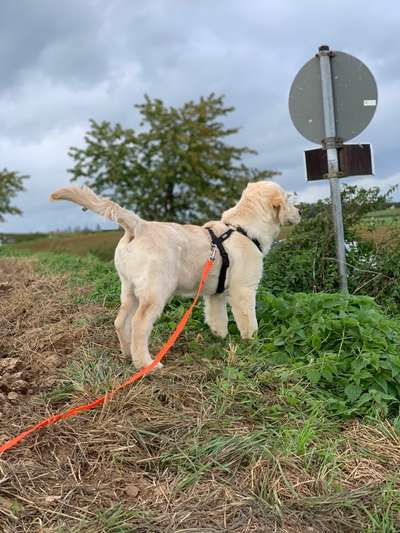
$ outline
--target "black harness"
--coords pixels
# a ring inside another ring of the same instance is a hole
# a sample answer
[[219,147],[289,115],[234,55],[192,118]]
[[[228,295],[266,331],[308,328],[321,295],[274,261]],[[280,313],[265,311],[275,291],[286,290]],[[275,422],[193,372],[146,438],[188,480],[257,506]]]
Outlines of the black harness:
[[239,227],[235,228],[231,228],[226,231],[218,237],[215,234],[211,228],[207,228],[211,238],[212,244],[216,246],[220,253],[222,262],[218,282],[216,293],[218,294],[224,292],[225,288],[226,274],[228,269],[230,265],[229,257],[223,245],[223,242],[230,237],[231,234],[235,231],[237,231],[252,241],[257,247],[262,254],[262,248],[260,242],[256,239],[252,239],[243,228]]

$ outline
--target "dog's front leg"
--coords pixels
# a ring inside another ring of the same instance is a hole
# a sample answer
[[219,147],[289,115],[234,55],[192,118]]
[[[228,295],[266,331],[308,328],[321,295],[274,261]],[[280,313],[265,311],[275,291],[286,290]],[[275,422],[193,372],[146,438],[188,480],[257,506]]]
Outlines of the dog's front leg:
[[247,339],[252,337],[257,332],[258,326],[255,309],[256,290],[252,288],[240,287],[231,287],[230,291],[229,302],[231,306],[234,317],[242,338]]
[[226,305],[226,296],[223,294],[204,296],[205,308],[205,314],[206,322],[214,334],[220,337],[225,338],[228,332],[228,319]]

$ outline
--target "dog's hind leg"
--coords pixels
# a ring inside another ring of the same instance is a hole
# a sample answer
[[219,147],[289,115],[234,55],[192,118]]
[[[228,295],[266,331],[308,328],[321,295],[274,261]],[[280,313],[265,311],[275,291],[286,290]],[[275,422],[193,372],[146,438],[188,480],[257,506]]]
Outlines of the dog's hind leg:
[[228,332],[228,319],[226,305],[226,297],[224,294],[208,295],[204,297],[205,307],[205,314],[206,322],[214,334],[220,337],[225,338]]
[[[139,369],[148,365],[153,361],[148,348],[148,342],[154,322],[158,319],[162,312],[167,301],[167,299],[153,298],[148,294],[145,298],[139,298],[139,305],[132,319],[132,330],[133,328],[131,347],[131,352],[132,360],[136,368]],[[160,368],[163,366],[161,363],[157,366]]]
[[254,288],[240,287],[233,288],[233,286],[230,291],[229,303],[230,303],[234,317],[242,338],[247,339],[252,337],[257,331],[258,327],[255,309],[255,304],[256,292]]
[[132,317],[138,306],[138,299],[134,294],[131,287],[121,279],[121,305],[117,316],[114,323],[121,347],[122,354],[127,358],[131,358],[132,321]]

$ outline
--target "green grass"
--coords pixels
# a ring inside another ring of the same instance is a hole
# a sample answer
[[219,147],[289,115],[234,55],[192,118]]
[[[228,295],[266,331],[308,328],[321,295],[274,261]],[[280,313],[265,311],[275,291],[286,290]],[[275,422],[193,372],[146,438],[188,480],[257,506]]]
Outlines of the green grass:
[[388,533],[397,533],[399,525],[395,517],[400,515],[400,490],[396,486],[396,481],[390,480],[382,488],[378,500],[374,505],[372,510],[365,508],[365,512],[370,520],[370,524],[366,531],[369,533],[379,533],[383,532]]
[[366,218],[373,217],[377,218],[382,217],[386,218],[387,217],[399,217],[400,215],[400,207],[392,207],[394,208],[389,208],[377,211],[374,211],[369,213],[364,217]]
[[[239,344],[233,366],[228,365],[220,379],[220,387],[241,386],[251,391],[256,383],[261,389],[270,382],[272,376],[280,382],[301,383],[306,387],[333,412],[345,416],[376,413],[398,415],[400,406],[400,322],[386,317],[370,297],[345,296],[338,294],[305,294],[299,293],[279,297],[271,296],[262,286],[258,293],[257,310],[259,322],[259,334],[253,341]],[[81,257],[46,252],[36,254],[39,269],[45,273],[68,273],[71,285],[91,284],[91,291],[86,298],[94,302],[112,306],[119,305],[119,280],[112,264],[102,262],[93,256]],[[174,329],[185,310],[184,300],[176,297],[162,317],[155,334]],[[210,334],[204,323],[201,309],[196,308],[192,320],[192,328],[197,332],[202,331],[208,338]],[[231,321],[230,328],[233,338],[237,337],[237,327]],[[209,356],[214,358],[214,349]]]
[[91,347],[91,349],[83,352],[80,360],[74,360],[65,368],[61,370],[60,379],[57,386],[45,394],[45,399],[51,403],[57,403],[70,400],[78,395],[84,394],[90,397],[97,397],[104,394],[113,388],[116,384],[125,380],[132,374],[132,367],[128,362],[124,365],[119,361],[112,358],[109,353],[100,350],[95,347]]
[[[147,451],[146,472],[153,479],[175,475],[172,495],[178,500],[191,490],[216,482],[243,492],[250,503],[279,525],[288,513],[309,517],[309,524],[319,524],[330,519],[345,531],[398,532],[400,524],[400,477],[385,449],[374,449],[373,431],[387,432],[388,443],[400,438],[399,428],[400,322],[386,317],[372,299],[365,297],[345,297],[338,294],[299,294],[274,297],[262,288],[258,294],[257,311],[260,326],[258,337],[242,342],[232,321],[227,340],[215,339],[204,324],[201,306],[197,308],[173,351],[180,365],[174,372],[157,375],[140,384],[141,396],[129,398],[114,408],[131,413],[124,421],[123,431],[128,441]],[[44,397],[49,404],[95,397],[126,378],[133,368],[94,346],[88,347],[64,369],[59,384]],[[118,303],[119,283],[112,264],[102,262],[93,256],[81,257],[46,252],[33,255],[40,271],[49,275],[67,273],[72,286],[90,285],[86,300],[113,307]],[[69,530],[118,532],[153,529],[152,514],[144,512],[143,507],[131,508],[121,505],[98,511],[95,518]],[[152,344],[157,348],[167,339],[190,301],[177,298],[169,305],[154,329]],[[385,481],[369,484],[350,477],[362,460],[386,471]],[[105,458],[121,469],[135,468],[137,451],[112,453]],[[362,421],[359,439],[350,437],[346,429],[355,417]],[[0,255],[16,253],[5,246]],[[139,425],[134,414],[145,412]]]
[[385,209],[378,211],[374,211],[369,213],[363,217],[362,222],[370,226],[371,224],[378,227],[387,226],[391,226],[396,227],[400,226],[400,206],[395,208],[391,208]]

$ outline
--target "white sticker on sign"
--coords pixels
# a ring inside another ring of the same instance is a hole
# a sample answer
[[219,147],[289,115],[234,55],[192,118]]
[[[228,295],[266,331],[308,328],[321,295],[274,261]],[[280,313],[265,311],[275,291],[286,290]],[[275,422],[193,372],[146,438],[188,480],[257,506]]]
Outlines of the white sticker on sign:
[[364,100],[363,103],[364,106],[376,106],[376,100]]

